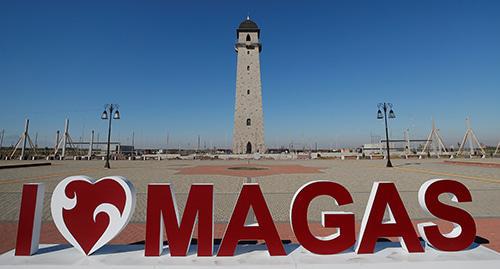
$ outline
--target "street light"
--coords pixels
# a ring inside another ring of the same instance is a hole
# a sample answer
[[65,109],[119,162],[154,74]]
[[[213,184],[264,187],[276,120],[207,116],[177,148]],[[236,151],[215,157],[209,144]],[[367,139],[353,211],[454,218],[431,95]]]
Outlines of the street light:
[[379,103],[378,106],[377,119],[385,119],[385,126],[386,140],[387,158],[387,162],[386,167],[392,167],[392,164],[390,160],[390,150],[389,143],[388,126],[387,117],[391,118],[389,119],[395,118],[395,114],[391,107],[394,106],[390,103],[384,103],[386,102],[382,103]]
[[109,158],[110,160],[110,143],[111,129],[111,125],[112,119],[116,120],[120,119],[120,114],[118,110],[119,106],[118,104],[106,104],[103,112],[101,115],[101,119],[105,120],[109,120],[108,131],[107,150],[105,166],[104,167],[109,169],[110,167]]

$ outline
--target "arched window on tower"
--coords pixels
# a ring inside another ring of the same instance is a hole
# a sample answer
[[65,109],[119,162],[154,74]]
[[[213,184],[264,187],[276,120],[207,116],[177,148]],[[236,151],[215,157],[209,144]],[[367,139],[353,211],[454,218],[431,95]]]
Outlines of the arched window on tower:
[[249,117],[246,121],[246,125],[249,126],[251,126],[251,120]]
[[249,34],[247,34],[246,39],[246,41],[251,41],[251,38]]
[[250,70],[250,66],[248,64],[247,69],[248,72]]

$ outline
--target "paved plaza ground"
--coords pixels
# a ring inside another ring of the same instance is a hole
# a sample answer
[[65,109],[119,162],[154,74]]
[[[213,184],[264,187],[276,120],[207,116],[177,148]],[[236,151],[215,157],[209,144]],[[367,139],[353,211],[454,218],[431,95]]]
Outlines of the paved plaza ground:
[[[112,169],[103,169],[103,161],[52,161],[52,165],[24,168],[0,169],[0,254],[14,247],[19,209],[21,188],[23,183],[42,182],[46,184],[46,194],[43,214],[42,243],[61,243],[65,240],[59,235],[51,220],[49,206],[52,191],[59,181],[68,176],[77,175],[85,175],[95,178],[113,175],[125,176],[134,183],[137,190],[137,207],[130,223],[114,242],[119,243],[130,243],[144,240],[144,227],[147,183],[173,183],[179,208],[182,212],[189,188],[192,183],[214,183],[215,205],[216,237],[220,237],[229,218],[242,185],[247,182],[257,182],[261,187],[274,220],[277,224],[282,239],[294,240],[289,224],[289,206],[294,193],[304,184],[313,180],[333,180],[345,186],[350,192],[354,200],[352,205],[343,206],[341,210],[354,212],[358,223],[364,212],[373,181],[394,181],[412,219],[416,223],[433,218],[424,213],[417,202],[417,193],[420,185],[428,179],[439,178],[452,178],[464,183],[472,193],[473,202],[459,205],[475,217],[478,229],[478,235],[490,241],[486,246],[500,251],[500,172],[500,159],[476,159],[472,160],[454,159],[454,163],[439,159],[406,160],[398,159],[393,160],[394,168],[385,168],[385,160],[301,160],[279,161],[275,160],[223,161],[164,160],[160,161],[115,161],[111,163]],[[323,196],[314,200],[310,207],[309,214],[312,229],[319,234],[330,232],[320,228],[320,211],[339,210],[331,200]],[[0,161],[0,165],[19,163],[19,161]],[[487,165],[470,164],[471,162],[489,163]],[[443,229],[449,229],[450,225],[443,222]]]

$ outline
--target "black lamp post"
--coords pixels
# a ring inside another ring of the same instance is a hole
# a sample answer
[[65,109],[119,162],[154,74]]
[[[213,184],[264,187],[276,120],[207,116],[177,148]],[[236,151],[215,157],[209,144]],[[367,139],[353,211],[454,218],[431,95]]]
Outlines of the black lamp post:
[[[389,119],[395,118],[395,114],[392,109],[392,105],[391,103],[387,103],[383,102],[385,103],[379,103],[378,106],[377,119],[384,119],[385,121],[386,144],[387,154],[387,162],[386,167],[392,167],[392,164],[390,158],[390,148],[389,143],[388,126],[387,117],[391,118]],[[381,110],[381,109],[383,110],[383,115]],[[386,111],[390,110],[389,111],[389,112]],[[389,115],[386,114],[389,113]]]
[[106,104],[103,112],[101,115],[101,119],[105,120],[109,120],[108,131],[107,150],[105,166],[104,167],[109,169],[110,167],[109,158],[110,160],[110,145],[111,129],[111,125],[112,119],[120,119],[120,114],[118,110],[119,105],[117,104]]

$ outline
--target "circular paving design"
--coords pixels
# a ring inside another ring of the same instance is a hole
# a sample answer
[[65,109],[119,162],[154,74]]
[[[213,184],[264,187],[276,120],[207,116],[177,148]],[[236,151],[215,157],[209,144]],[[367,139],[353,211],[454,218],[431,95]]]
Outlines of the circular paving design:
[[266,170],[270,169],[266,167],[262,167],[246,166],[239,166],[235,167],[230,167],[226,169],[233,170],[247,170],[251,171],[260,170]]
[[250,177],[265,176],[283,174],[307,174],[322,173],[321,169],[325,169],[320,167],[310,167],[299,165],[225,165],[199,165],[196,166],[180,168],[177,174],[184,175],[224,175],[233,176]]

